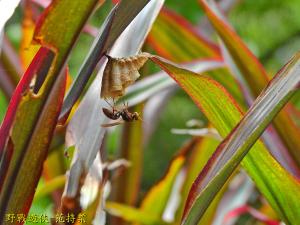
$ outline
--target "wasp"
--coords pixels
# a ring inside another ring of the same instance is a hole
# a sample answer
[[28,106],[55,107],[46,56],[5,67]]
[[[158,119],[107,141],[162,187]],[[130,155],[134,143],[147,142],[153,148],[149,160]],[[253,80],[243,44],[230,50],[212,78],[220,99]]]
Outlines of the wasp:
[[139,120],[142,120],[137,112],[133,112],[133,113],[128,110],[128,104],[123,106],[125,107],[124,108],[120,110],[118,110],[113,106],[106,101],[112,108],[112,110],[106,108],[102,108],[102,110],[105,115],[106,116],[112,120],[117,120],[120,118],[122,118],[123,119],[116,122],[108,124],[102,124],[102,127],[109,127],[121,124],[125,122],[131,122]]
[[112,98],[119,97],[123,96],[127,87],[133,83],[138,79],[140,75],[138,71],[146,62],[151,55],[148,53],[144,52],[137,55],[124,58],[113,58],[110,56],[106,55],[108,62],[105,68],[103,73],[101,93],[101,98]]

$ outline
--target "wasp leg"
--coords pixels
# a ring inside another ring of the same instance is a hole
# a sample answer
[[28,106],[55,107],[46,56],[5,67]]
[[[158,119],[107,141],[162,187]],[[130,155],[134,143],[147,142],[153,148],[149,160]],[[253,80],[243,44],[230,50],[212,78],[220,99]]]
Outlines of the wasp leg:
[[115,100],[116,99],[112,98],[113,104],[113,106],[106,98],[104,99],[107,104],[112,108],[113,113],[117,112],[119,110],[116,109],[116,105]]
[[108,59],[109,61],[112,57],[107,54],[104,54]]

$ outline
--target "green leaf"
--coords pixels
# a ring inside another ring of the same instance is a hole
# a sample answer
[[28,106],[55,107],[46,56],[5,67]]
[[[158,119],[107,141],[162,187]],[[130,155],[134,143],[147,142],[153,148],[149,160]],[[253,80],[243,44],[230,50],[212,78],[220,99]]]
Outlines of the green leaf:
[[58,189],[63,187],[65,183],[66,180],[65,175],[61,175],[56,177],[51,180],[48,181],[41,186],[43,187],[38,188],[34,197],[35,199],[33,200],[38,200],[49,195],[54,191]]
[[[171,162],[167,172],[163,178],[156,184],[152,187],[143,200],[140,208],[144,212],[146,212],[152,215],[154,215],[160,218],[162,218],[163,214],[165,210],[172,191],[176,178],[180,171],[181,170],[186,158],[184,155],[178,155],[178,156],[174,158]],[[190,144],[185,147],[188,152],[194,143]]]
[[[187,173],[186,171],[187,176],[183,185],[181,192],[181,198],[182,198],[180,206],[176,214],[176,221],[180,221],[189,192],[192,185],[197,176],[204,167],[207,162],[220,142],[213,138],[202,138],[197,140],[197,141],[191,152],[191,156],[189,156],[187,160],[188,162],[187,169]],[[215,198],[215,203],[212,203],[210,207],[203,217],[200,224],[211,224],[218,204],[219,199]]]
[[[11,102],[12,107],[17,107],[17,110],[6,149],[14,150],[0,196],[0,218],[1,224],[5,224],[3,220],[5,212],[22,213],[27,214],[39,179],[44,161],[47,155],[48,148],[56,125],[58,116],[63,99],[65,84],[65,69],[66,61],[70,51],[84,24],[93,10],[98,0],[76,1],[60,0],[62,1],[55,1],[46,9],[39,22],[35,36],[35,40],[52,49],[56,54],[54,60],[50,57],[51,67],[49,70],[48,62],[40,63],[41,57],[45,56],[53,56],[53,52],[45,47],[41,48],[33,60],[32,65],[36,65],[33,72],[28,69],[28,74],[39,74],[37,81],[33,90],[28,87],[29,82],[23,80],[29,77],[24,75],[20,82],[21,86],[16,94],[13,98],[17,102]],[[20,90],[24,88],[24,93]]]
[[184,62],[202,57],[207,58],[209,57],[214,58],[219,56],[219,51],[217,46],[213,43],[202,36],[193,28],[191,24],[182,17],[171,11],[164,8],[160,13],[158,17],[153,26],[148,38],[148,42],[156,51],[160,55],[173,61],[178,62]]
[[140,223],[144,225],[164,225],[168,224],[159,219],[160,218],[145,212],[139,209],[125,205],[113,202],[107,202],[106,204],[106,208],[109,213],[118,217],[120,217],[125,220],[129,222],[136,222]]
[[[268,124],[288,100],[295,91],[294,89],[299,81],[299,61],[300,55],[297,55],[278,75],[259,99],[246,118],[249,118],[250,126],[246,120],[240,123],[247,128],[241,129],[244,135],[240,136],[241,132],[239,128],[237,133],[233,132],[218,149],[198,178],[189,196],[183,219],[183,224],[194,224],[199,220],[212,200],[245,155],[242,164],[254,181],[257,186],[281,218],[287,224],[291,224],[296,225],[300,219],[300,202],[297,200],[300,196],[300,187],[299,182],[286,171],[269,153],[260,141],[255,144],[247,155],[246,154]],[[177,67],[166,62],[157,57],[153,57],[152,60],[159,65],[186,91],[198,106],[205,114],[209,120],[224,138],[237,125],[243,114],[237,104],[221,85],[211,79]],[[231,147],[236,147],[228,150],[228,153],[222,151],[224,147]],[[252,119],[252,115],[259,116],[257,121]],[[233,140],[234,142],[226,142],[229,140]],[[216,163],[217,167],[211,167]],[[236,136],[238,139],[231,139]]]
[[56,0],[49,5],[44,12],[38,22],[34,35],[34,40],[43,46],[46,46],[51,49],[58,52],[59,51],[58,57],[58,61],[63,59],[67,56],[70,51],[71,47],[74,43],[76,38],[80,32],[87,20],[90,16],[92,11],[95,7],[98,2],[94,0],[82,1],[77,0],[73,1],[62,0],[58,1]]
[[[132,85],[127,88],[126,94],[119,99],[117,103],[128,102],[130,107],[137,104],[141,103],[158,93],[164,90],[173,88],[177,86],[176,82],[172,79],[163,71],[154,74],[146,77],[137,81]],[[191,63],[181,65],[188,69],[196,72],[203,73],[211,71],[219,71],[213,74],[219,74],[223,75],[222,72],[225,68],[223,67],[225,66],[222,60],[218,59],[209,59],[207,60],[198,60]],[[231,80],[227,79],[229,84]],[[221,77],[220,75],[215,77]]]
[[[81,103],[71,120],[68,127],[68,133],[72,133],[72,140],[67,138],[66,140],[69,144],[74,145],[76,149],[75,156],[73,159],[66,189],[65,195],[72,198],[76,195],[78,187],[79,179],[83,172],[87,170],[91,166],[102,143],[103,138],[107,128],[100,126],[101,124],[108,123],[108,118],[103,114],[102,109],[103,107],[107,107],[107,102],[94,93],[100,93],[103,71],[105,64],[102,64],[98,74],[81,102]],[[125,56],[128,54],[133,55],[138,53],[143,42],[148,32],[162,5],[162,0],[154,1],[148,4],[139,15],[135,18],[130,10],[127,12],[123,11],[126,7],[120,8],[120,13],[125,14],[133,20],[127,28],[113,45],[113,49],[108,52],[109,55],[111,51],[115,54],[120,54]],[[137,1],[121,1],[124,3],[132,4]],[[91,126],[91,124],[100,124],[98,126]],[[119,17],[116,21],[120,21]],[[121,33],[124,30],[120,30]]]
[[7,107],[7,101],[4,95],[0,89],[0,120],[1,122],[4,116],[5,112],[5,111]]
[[29,210],[35,189],[41,174],[43,163],[47,155],[47,151],[53,134],[60,109],[63,99],[65,84],[65,76],[60,76],[47,99],[38,117],[34,114],[37,110],[36,106],[41,102],[41,98],[30,91],[27,92],[22,98],[17,111],[16,118],[14,122],[8,147],[13,148],[13,153],[3,185],[0,198],[1,211],[1,221],[5,224],[2,216],[4,216],[5,212],[22,213],[26,214]]
[[6,36],[5,35],[2,41],[0,60],[0,68],[2,72],[1,71],[0,78],[0,86],[6,96],[10,99],[16,86],[18,83],[23,72],[20,60],[18,57],[18,54],[12,46],[10,42]]
[[[130,162],[130,167],[128,167],[116,181],[113,188],[116,192],[115,201],[121,202],[130,205],[135,205],[137,201],[140,188],[141,178],[142,173],[143,151],[143,147],[142,138],[143,136],[142,121],[138,121],[133,123],[124,124],[122,136],[121,149],[120,157],[125,159]],[[142,111],[142,105],[139,105],[133,108],[134,111]]]
[[[197,32],[190,23],[180,16],[173,12],[165,9],[164,8],[161,12],[152,29],[147,40],[159,55],[175,62],[185,62],[197,59],[206,61],[207,59],[223,61],[217,46],[202,36],[201,33]],[[241,93],[240,87],[235,79],[228,70],[227,67],[215,70],[209,71],[207,75],[211,76],[223,85],[234,97],[239,103],[245,105],[244,98]]]
[[148,4],[150,0],[123,0],[112,10],[106,21],[94,42],[92,47],[81,68],[78,75],[74,81],[72,86],[69,91],[66,97],[63,107],[62,112],[60,117],[63,119],[69,112],[79,97],[98,62],[107,50],[111,48],[119,36],[145,6]]
[[[10,131],[13,125],[15,117],[17,113],[17,109],[23,97],[23,95],[29,92],[33,92],[28,90],[30,82],[34,75],[38,76],[42,76],[49,68],[54,57],[54,53],[47,49],[41,48],[35,57],[34,61],[23,76],[16,88],[8,106],[5,116],[1,125],[0,132],[0,151],[1,155],[0,166],[1,167],[0,174],[0,191],[4,181],[7,170],[11,161],[11,158],[14,151],[14,147],[10,144]],[[27,140],[18,140],[21,142]],[[43,69],[41,69],[41,65],[43,65]]]
[[[261,64],[251,51],[247,47],[240,38],[230,26],[222,15],[218,11],[216,4],[212,1],[200,0],[199,1],[205,12],[208,18],[224,43],[236,65],[240,71],[244,79],[247,83],[253,95],[257,97],[263,89],[263,88],[267,86],[269,79],[265,70]],[[294,124],[286,110],[282,110],[277,116],[274,120],[274,126],[281,138],[296,162],[300,166],[300,131],[298,127]]]

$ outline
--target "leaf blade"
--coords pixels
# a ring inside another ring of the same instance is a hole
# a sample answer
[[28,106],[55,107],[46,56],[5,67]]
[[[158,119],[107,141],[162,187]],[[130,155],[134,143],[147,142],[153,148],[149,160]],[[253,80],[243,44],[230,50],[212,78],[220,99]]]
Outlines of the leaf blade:
[[[8,169],[8,173],[14,176],[6,176],[1,194],[1,204],[0,215],[2,223],[6,211],[23,213],[27,215],[41,171],[44,162],[57,120],[57,118],[63,98],[65,85],[65,70],[66,60],[73,45],[83,25],[89,16],[97,2],[96,0],[80,1],[64,1],[54,1],[46,11],[39,24],[36,35],[40,35],[37,41],[42,38],[41,42],[55,51],[56,55],[49,49],[45,47],[41,47],[32,63],[33,67],[28,69],[28,75],[23,77],[10,105],[10,111],[6,115],[7,123],[1,126],[1,136],[5,141],[8,137],[8,132],[11,126],[11,137],[7,149],[14,149],[12,160]],[[74,11],[78,13],[77,17],[70,23],[67,29],[69,33],[65,38],[62,34],[66,31],[66,27],[61,23],[61,18],[58,18],[57,12],[53,8],[59,8],[59,15],[63,18],[71,16]],[[32,77],[35,73],[38,74],[42,85],[37,90],[28,88]],[[38,57],[49,54],[56,57],[47,58],[46,62],[42,60]],[[33,175],[28,179],[28,168]],[[48,64],[52,65],[50,70]],[[46,122],[49,126],[44,126]],[[56,26],[57,22],[61,25]],[[23,187],[26,182],[26,188]]]
[[[299,216],[299,205],[293,196],[300,196],[300,187],[299,182],[277,163],[264,147],[259,140],[244,159],[243,164],[250,175],[258,187],[276,211],[287,224],[296,224]],[[230,131],[239,121],[242,116],[242,113],[238,106],[226,91],[216,82],[206,77],[186,71],[161,61],[157,56],[151,59],[159,64],[172,78],[176,80],[202,110],[213,124],[222,136],[227,135]],[[189,224],[197,221],[205,211],[207,203],[211,201],[217,192],[214,188],[212,184],[214,184],[220,188],[222,186],[238,163],[231,165],[227,164],[217,173],[213,169],[216,179],[210,180],[206,190],[209,195],[204,195],[204,197],[195,202],[199,205],[193,208],[193,201],[189,199],[183,221],[183,224]],[[210,170],[214,158],[221,155],[219,150],[214,157],[210,161],[206,168],[197,179],[196,183],[200,182],[206,172]],[[289,209],[283,208],[287,200],[293,207]],[[193,216],[190,217],[186,214],[192,206],[193,209]],[[293,62],[289,65],[298,64],[299,55],[297,55]],[[198,195],[194,192],[190,195],[190,199],[194,199]],[[239,155],[239,160],[243,158],[245,151],[240,151],[244,154]],[[279,197],[273,193],[283,193]],[[291,96],[288,93],[286,98],[285,101]],[[211,195],[208,193],[214,191],[216,192]],[[195,184],[198,191],[199,186]],[[200,185],[199,191],[203,187]],[[256,138],[251,141],[254,142]],[[196,210],[197,207],[201,209]]]
[[[257,97],[263,89],[268,84],[269,80],[268,76],[265,70],[261,64],[251,51],[247,47],[240,38],[230,26],[225,19],[218,10],[217,6],[214,1],[199,0],[199,2],[206,14],[211,23],[226,46],[231,55],[236,65],[242,74],[243,77],[247,83],[253,95]],[[300,165],[300,156],[299,152],[300,146],[300,139],[298,138],[300,134],[300,130],[291,119],[287,111],[284,109],[275,118],[273,123],[276,130],[292,156],[298,165]],[[290,135],[285,135],[288,133]]]
[[130,23],[138,14],[151,0],[123,0],[112,10],[103,28],[103,33],[101,30],[98,35],[93,45],[94,46],[91,50],[86,58],[84,63],[80,70],[80,71],[68,93],[60,117],[62,121],[67,115],[79,97],[83,89],[91,75],[94,69],[98,62],[107,50],[108,50],[112,47],[114,43],[121,34]]

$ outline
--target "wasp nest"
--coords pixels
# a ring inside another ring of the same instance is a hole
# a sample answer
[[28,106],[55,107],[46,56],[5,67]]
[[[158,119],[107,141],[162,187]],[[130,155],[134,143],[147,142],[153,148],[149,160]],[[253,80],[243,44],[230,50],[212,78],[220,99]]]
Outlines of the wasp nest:
[[138,71],[145,63],[151,55],[148,53],[141,53],[137,55],[125,58],[113,58],[109,57],[109,60],[105,68],[102,80],[101,98],[117,98],[123,96],[125,93],[125,89],[130,85],[135,82],[135,81],[140,75]]

